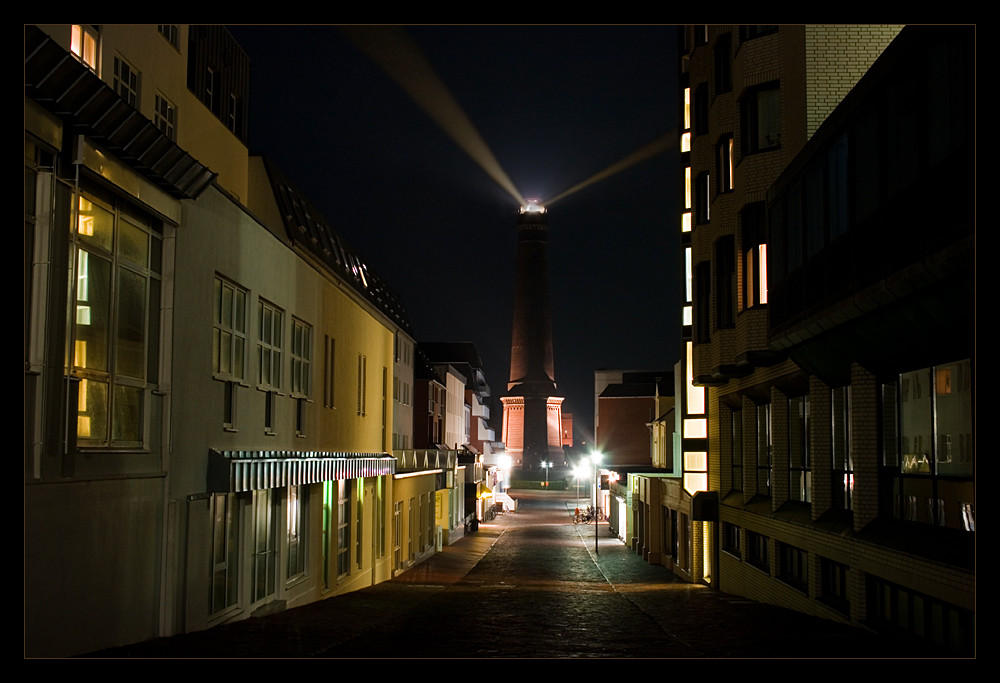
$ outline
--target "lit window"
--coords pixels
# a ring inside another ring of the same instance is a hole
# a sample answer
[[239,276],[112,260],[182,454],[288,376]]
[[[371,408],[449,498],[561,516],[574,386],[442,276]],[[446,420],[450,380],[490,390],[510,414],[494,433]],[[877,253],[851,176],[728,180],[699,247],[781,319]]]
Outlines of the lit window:
[[733,150],[734,140],[732,134],[722,138],[717,145],[717,153],[718,189],[719,193],[724,193],[733,191],[734,187],[733,170]]
[[286,531],[286,579],[295,579],[305,574],[306,561],[306,550],[305,523],[307,518],[304,512],[307,502],[308,487],[301,485],[292,485],[287,488]]
[[685,87],[683,96],[684,98],[684,103],[683,120],[684,118],[683,129],[687,132],[691,126],[691,91],[690,87]]
[[76,57],[93,71],[96,71],[98,66],[98,35],[94,27],[87,25],[73,25],[71,31],[71,51]]
[[743,282],[744,308],[748,309],[768,303],[767,280],[767,252],[765,222],[765,212],[763,203],[753,203],[744,208],[740,215],[742,226]]
[[79,200],[77,231],[74,244],[75,288],[74,298],[72,375],[77,381],[77,437],[83,446],[137,446],[143,445],[147,386],[155,381],[156,371],[155,357],[149,358],[150,340],[158,338],[158,304],[160,285],[159,247],[152,244],[160,239],[157,225],[119,207],[107,206],[82,196]]
[[692,209],[692,184],[691,169],[689,166],[685,168],[685,192],[684,194],[685,204],[684,208],[688,210]]

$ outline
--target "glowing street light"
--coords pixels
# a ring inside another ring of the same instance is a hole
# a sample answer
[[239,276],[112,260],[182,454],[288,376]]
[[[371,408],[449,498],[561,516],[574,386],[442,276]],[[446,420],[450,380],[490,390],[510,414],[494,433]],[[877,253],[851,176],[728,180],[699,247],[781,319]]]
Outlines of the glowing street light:
[[545,488],[548,489],[549,487],[549,468],[554,464],[550,461],[542,461],[539,465],[545,469],[546,476],[545,483]]

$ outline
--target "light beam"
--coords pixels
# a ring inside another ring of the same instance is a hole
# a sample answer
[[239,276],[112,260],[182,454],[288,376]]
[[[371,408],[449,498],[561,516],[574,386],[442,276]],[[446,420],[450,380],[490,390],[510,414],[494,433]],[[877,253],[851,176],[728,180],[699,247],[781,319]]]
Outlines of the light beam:
[[523,206],[527,203],[516,188],[461,107],[435,72],[418,46],[401,27],[343,26],[341,32],[385,71],[444,132],[503,189]]
[[550,206],[557,201],[595,183],[614,175],[652,157],[667,151],[677,144],[677,131],[672,131],[661,136],[587,179],[552,198],[545,202],[545,206]]

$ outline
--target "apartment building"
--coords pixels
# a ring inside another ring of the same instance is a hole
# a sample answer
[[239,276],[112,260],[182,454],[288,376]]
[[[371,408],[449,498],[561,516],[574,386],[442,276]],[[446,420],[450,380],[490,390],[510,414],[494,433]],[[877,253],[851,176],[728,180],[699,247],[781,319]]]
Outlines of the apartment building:
[[692,505],[692,544],[695,575],[723,590],[833,619],[918,637],[942,651],[966,654],[974,648],[974,250],[974,31],[965,28],[872,26],[700,26],[682,28],[680,61],[683,110],[681,238],[685,256],[684,385],[678,396],[682,462],[707,461],[706,492],[717,492],[717,504]]
[[422,554],[432,547],[433,492],[404,491],[421,502],[410,526],[395,520],[393,444],[407,428],[394,426],[396,368],[411,362],[412,340],[405,313],[390,290],[278,170],[246,152],[249,59],[224,28],[177,25],[30,25],[25,27],[25,434],[25,653],[30,656],[70,655],[195,630],[340,594],[392,577],[403,532],[423,535]]

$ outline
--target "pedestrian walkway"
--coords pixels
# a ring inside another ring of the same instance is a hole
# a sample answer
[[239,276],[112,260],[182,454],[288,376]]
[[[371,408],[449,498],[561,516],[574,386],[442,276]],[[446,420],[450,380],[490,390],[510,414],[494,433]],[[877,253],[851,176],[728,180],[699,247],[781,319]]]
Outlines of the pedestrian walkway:
[[160,639],[90,655],[98,657],[227,657],[231,658],[320,657],[352,658],[475,657],[532,658],[547,657],[879,657],[928,656],[925,652],[850,627],[720,593],[708,587],[681,582],[662,566],[650,565],[609,533],[607,524],[594,525],[572,523],[573,505],[555,491],[521,495],[518,512],[501,515],[392,581],[273,615],[249,619],[201,632]]

